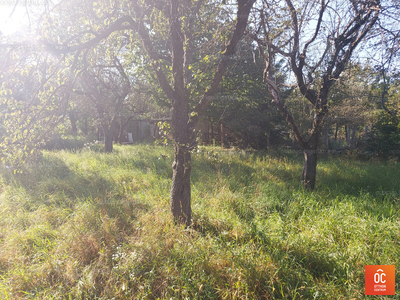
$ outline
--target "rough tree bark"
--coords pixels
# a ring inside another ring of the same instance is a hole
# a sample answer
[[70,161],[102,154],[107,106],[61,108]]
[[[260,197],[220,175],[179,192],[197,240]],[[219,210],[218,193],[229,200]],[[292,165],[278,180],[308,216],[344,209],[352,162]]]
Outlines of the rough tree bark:
[[304,161],[302,175],[302,180],[305,187],[310,189],[314,189],[315,185],[316,177],[317,155],[317,151],[315,150],[303,150],[304,157]]
[[104,134],[104,151],[108,153],[110,153],[113,151],[113,147],[114,135],[116,128],[117,124],[116,123],[114,119],[109,126],[107,123],[102,123],[102,127]]
[[183,224],[190,225],[191,219],[191,183],[190,179],[191,171],[191,151],[190,147],[192,142],[192,138],[189,133],[186,125],[188,122],[188,110],[187,106],[182,106],[173,109],[172,116],[172,125],[174,129],[174,133],[175,143],[174,147],[175,151],[174,156],[174,161],[172,166],[173,170],[173,175],[170,196],[171,201],[170,206],[171,211],[174,218],[175,222]]
[[104,138],[104,151],[107,153],[111,153],[113,150],[113,137],[112,130],[107,126],[103,126]]

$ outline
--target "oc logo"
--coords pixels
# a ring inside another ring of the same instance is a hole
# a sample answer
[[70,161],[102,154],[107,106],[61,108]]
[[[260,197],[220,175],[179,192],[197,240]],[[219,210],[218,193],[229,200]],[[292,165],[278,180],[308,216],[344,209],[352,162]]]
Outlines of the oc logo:
[[[378,269],[374,275],[374,282],[378,284],[379,283],[385,283],[386,281],[387,280],[383,278],[386,277],[386,274],[382,272],[384,271],[382,269]],[[383,273],[378,273],[381,272]]]

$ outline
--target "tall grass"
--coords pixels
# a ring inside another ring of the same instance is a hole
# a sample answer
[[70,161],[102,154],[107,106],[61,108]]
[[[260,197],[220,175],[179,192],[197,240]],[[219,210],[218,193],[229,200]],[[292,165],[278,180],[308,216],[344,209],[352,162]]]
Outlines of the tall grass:
[[[151,145],[115,146],[115,153],[109,154],[87,150],[44,152],[39,162],[26,167],[22,174],[13,174],[11,169],[1,168],[0,221],[0,298],[5,299],[364,299],[364,264],[393,264],[400,267],[399,225],[400,171],[398,162],[381,163],[376,161],[361,162],[345,156],[321,158],[318,168],[318,183],[315,192],[304,191],[300,185],[302,158],[265,152],[248,152],[215,148],[201,148],[193,156],[192,193],[193,225],[188,229],[174,226],[169,213],[169,194],[173,154],[171,148]],[[396,290],[400,288],[397,275]],[[386,297],[396,299],[399,295]]]

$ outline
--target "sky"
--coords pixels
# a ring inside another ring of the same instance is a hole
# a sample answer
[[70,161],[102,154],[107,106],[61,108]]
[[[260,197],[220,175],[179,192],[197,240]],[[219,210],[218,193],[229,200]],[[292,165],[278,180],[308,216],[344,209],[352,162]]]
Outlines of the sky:
[[[5,35],[11,35],[17,33],[18,31],[22,32],[26,32],[29,27],[29,17],[32,19],[32,11],[40,9],[39,0],[26,0],[27,8],[24,4],[22,4],[26,2],[20,0],[21,4],[18,4],[15,8],[14,12],[12,14],[16,0],[0,0],[0,31]],[[29,13],[28,17],[27,11],[28,7]]]

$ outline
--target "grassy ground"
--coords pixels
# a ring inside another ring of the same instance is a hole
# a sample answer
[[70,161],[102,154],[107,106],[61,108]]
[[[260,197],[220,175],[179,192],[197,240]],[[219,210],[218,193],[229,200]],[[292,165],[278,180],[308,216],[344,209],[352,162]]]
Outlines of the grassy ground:
[[[19,175],[6,168],[1,170],[0,219],[0,299],[364,299],[364,264],[393,264],[400,269],[400,166],[398,162],[361,162],[345,156],[321,158],[318,168],[318,183],[315,192],[304,191],[300,186],[301,156],[283,156],[278,153],[248,153],[217,148],[206,148],[193,155],[192,192],[193,226],[189,229],[173,226],[169,212],[169,191],[172,174],[172,149],[159,146],[139,145],[135,146],[116,146],[113,155],[85,149],[74,153],[66,151],[44,152],[39,164],[32,165]],[[400,291],[400,276],[397,272],[396,291]],[[367,299],[385,299],[370,295]],[[398,295],[386,298],[400,299]]]

